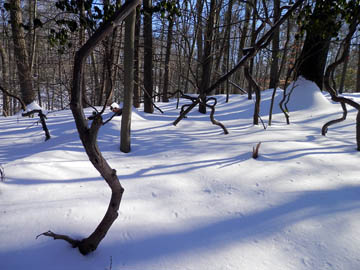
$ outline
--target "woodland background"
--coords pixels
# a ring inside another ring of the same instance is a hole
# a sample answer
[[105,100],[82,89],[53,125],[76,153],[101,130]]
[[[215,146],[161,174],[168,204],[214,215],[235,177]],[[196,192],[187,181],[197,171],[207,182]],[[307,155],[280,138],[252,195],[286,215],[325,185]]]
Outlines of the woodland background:
[[[133,105],[138,108],[145,100],[145,112],[153,113],[154,107],[152,102],[167,101],[171,94],[179,90],[183,93],[200,93],[239,62],[244,53],[244,48],[251,48],[256,42],[286,10],[291,1],[231,0],[221,0],[157,1],[145,0],[137,7],[134,32],[134,78]],[[52,110],[68,108],[75,52],[101,24],[111,16],[122,1],[99,0],[59,1],[27,0],[25,1],[1,1],[0,34],[0,55],[1,89],[7,92],[1,92],[0,110],[4,116],[16,113],[20,108],[19,100],[10,96],[13,95],[23,100],[26,105],[35,100],[43,109]],[[311,31],[320,33],[328,43],[325,59],[326,65],[335,61],[342,54],[342,42],[348,32],[349,24],[353,18],[349,14],[358,10],[359,1],[304,1],[300,8],[274,33],[268,46],[259,51],[248,63],[250,73],[261,89],[281,87],[283,90],[289,82],[301,74],[302,53],[306,39]],[[93,106],[121,102],[128,87],[123,86],[126,75],[124,66],[126,37],[125,23],[121,23],[91,54],[87,59],[83,82],[84,106]],[[338,65],[332,75],[332,82],[340,92],[360,92],[360,31],[357,29],[351,40],[349,55],[342,64]],[[239,69],[212,93],[247,94],[251,99],[252,87],[244,77],[243,67]],[[315,14],[316,5],[321,6],[322,14]],[[24,94],[25,82],[31,94]],[[308,29],[309,25],[317,25],[318,29]],[[332,29],[331,33],[325,29],[325,23]],[[16,16],[10,16],[13,9]]]

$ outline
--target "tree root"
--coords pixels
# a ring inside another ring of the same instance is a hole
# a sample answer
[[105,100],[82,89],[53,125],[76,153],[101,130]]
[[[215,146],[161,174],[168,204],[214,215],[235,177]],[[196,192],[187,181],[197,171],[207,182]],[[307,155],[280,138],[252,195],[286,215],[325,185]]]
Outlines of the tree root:
[[81,241],[73,239],[70,237],[66,235],[56,234],[49,230],[49,231],[42,233],[36,236],[36,240],[37,239],[41,236],[46,236],[51,237],[55,240],[59,240],[57,239],[63,240],[67,242],[72,245],[73,248],[77,248],[81,242]]

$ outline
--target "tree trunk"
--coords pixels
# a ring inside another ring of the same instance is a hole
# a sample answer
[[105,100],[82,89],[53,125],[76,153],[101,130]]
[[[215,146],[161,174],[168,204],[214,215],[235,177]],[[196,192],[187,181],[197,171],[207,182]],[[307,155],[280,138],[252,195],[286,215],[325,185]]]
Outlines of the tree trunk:
[[29,12],[29,22],[30,28],[32,32],[31,35],[29,35],[29,61],[30,73],[33,69],[33,67],[35,59],[35,55],[37,40],[36,30],[34,24],[33,25],[33,21],[37,16],[37,0],[28,0]]
[[[253,12],[252,17],[251,36],[250,47],[252,47],[255,45],[256,39],[258,34],[256,30],[257,18],[256,5],[257,7],[257,0],[252,0],[253,2]],[[251,100],[252,98],[253,88],[252,84],[249,83],[248,86],[248,99]],[[249,67],[249,71],[251,77],[253,72],[254,66],[254,60],[252,57],[250,60]]]
[[43,235],[67,241],[75,247],[78,247],[80,252],[85,255],[95,250],[101,241],[106,235],[111,226],[118,216],[118,211],[124,190],[120,183],[115,170],[111,168],[102,155],[97,143],[97,138],[98,132],[103,123],[101,113],[97,114],[92,121],[90,126],[88,126],[88,121],[85,116],[82,101],[82,80],[84,73],[84,67],[86,59],[94,48],[110,34],[116,26],[128,16],[136,7],[141,0],[133,0],[125,3],[120,9],[116,11],[112,18],[99,27],[83,46],[76,52],[73,71],[73,76],[70,107],[74,116],[77,129],[82,143],[90,161],[107,183],[111,189],[112,193],[108,208],[102,220],[93,233],[87,238],[80,240],[76,240],[64,235],[55,234],[50,231],[42,234]]
[[[278,86],[279,80],[279,57],[280,53],[279,49],[280,35],[280,28],[277,28],[274,33],[273,39],[272,42],[272,57],[270,75],[270,79],[269,88],[274,88],[274,89]],[[276,22],[280,17],[280,0],[275,0],[273,1],[274,5],[274,22]]]
[[124,103],[122,112],[121,131],[120,151],[127,153],[131,151],[131,139],[130,135],[131,127],[131,119],[133,98],[134,74],[134,48],[135,28],[135,24],[136,12],[134,9],[125,20],[125,33],[124,56]]
[[167,37],[167,42],[165,60],[165,64],[164,79],[164,83],[162,96],[162,100],[163,102],[167,102],[169,101],[168,97],[169,77],[169,67],[171,51],[172,41],[173,31],[174,19],[172,16],[169,20],[168,30]]
[[356,87],[355,92],[360,92],[360,43],[358,46],[358,63],[357,72]]
[[124,189],[121,185],[114,169],[112,169],[102,155],[97,144],[97,138],[98,132],[102,124],[102,120],[101,115],[97,115],[89,128],[85,117],[81,100],[83,95],[81,89],[82,83],[83,69],[86,58],[95,47],[98,44],[111,33],[116,25],[126,18],[133,9],[139,4],[139,0],[127,1],[115,14],[113,18],[99,28],[79,50],[75,56],[73,76],[73,86],[70,106],[74,116],[78,132],[89,159],[105,180],[112,190],[112,193],[108,209],[103,219],[93,233],[87,238],[81,240],[78,246],[81,253],[85,255],[95,250],[102,239],[103,239],[118,215],[118,211]]
[[203,27],[202,23],[203,19],[203,12],[204,0],[196,0],[196,8],[195,8],[197,12],[196,17],[197,18],[196,23],[197,37],[196,41],[197,47],[197,56],[198,64],[196,68],[196,84],[198,88],[201,82],[200,80],[201,76],[201,66],[203,54],[203,39],[204,41],[203,32]]
[[25,40],[25,37],[23,28],[21,25],[23,24],[20,4],[20,0],[11,0],[10,2],[11,6],[10,13],[12,33],[13,35],[14,51],[17,65],[18,73],[18,77],[20,85],[21,97],[26,106],[35,100],[35,93],[33,90],[31,73]]
[[204,45],[204,50],[202,60],[202,73],[200,87],[199,91],[200,93],[200,98],[202,102],[199,105],[199,112],[205,114],[206,112],[206,95],[205,91],[207,90],[209,86],[211,81],[212,63],[212,54],[213,38],[215,14],[216,0],[211,0],[210,4],[210,8],[209,15],[207,22],[206,29]]
[[139,108],[140,106],[140,101],[141,95],[139,77],[139,68],[140,70],[139,63],[139,48],[140,30],[141,30],[140,26],[141,24],[140,7],[136,7],[136,17],[135,30],[134,59],[134,90],[133,103],[135,108]]
[[346,77],[347,70],[349,59],[349,57],[346,57],[345,61],[344,59],[343,67],[342,71],[340,84],[339,87],[339,93],[342,94],[344,90]]
[[[330,44],[331,36],[322,32],[318,29],[315,31],[307,31],[305,40],[300,57],[299,58],[299,63],[297,71],[297,76],[302,76],[306,79],[315,82],[321,90],[323,87],[323,83],[325,67]],[[314,11],[312,15],[312,19],[316,21],[321,13],[320,1],[316,3]]]
[[[241,35],[239,43],[238,54],[238,61],[242,58],[243,54],[243,49],[245,48],[250,20],[251,14],[251,6],[249,3],[245,3],[245,20],[243,23],[242,30],[240,30]],[[241,86],[242,85],[243,77],[244,72],[239,70],[236,74],[236,83]]]
[[[2,80],[1,82],[4,88],[8,90],[9,89],[8,85],[9,77],[9,68],[8,57],[6,52],[4,48],[0,42],[0,55],[2,66]],[[10,102],[9,96],[5,93],[3,91],[3,116],[9,116],[10,114],[10,107],[9,100]]]
[[152,14],[149,10],[152,6],[152,0],[143,0],[143,6],[145,11],[144,16],[144,22],[143,26],[144,32],[144,92],[144,112],[149,113],[153,113],[154,109],[152,98],[153,92],[153,52],[152,29]]

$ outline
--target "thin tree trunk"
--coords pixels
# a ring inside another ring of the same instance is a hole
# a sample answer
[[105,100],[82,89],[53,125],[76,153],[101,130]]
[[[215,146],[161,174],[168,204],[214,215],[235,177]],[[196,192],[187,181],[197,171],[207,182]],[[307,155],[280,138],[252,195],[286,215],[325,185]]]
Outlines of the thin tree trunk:
[[[9,83],[9,68],[8,57],[6,52],[4,48],[0,42],[0,54],[2,66],[2,84],[4,88],[8,90],[9,88],[8,81]],[[5,93],[3,93],[3,116],[9,116],[10,114],[10,107],[9,100],[10,102],[9,96]]]
[[[270,79],[269,88],[273,88],[274,89],[278,86],[279,78],[279,58],[280,54],[279,50],[280,34],[280,28],[277,28],[274,33],[273,39],[272,42],[272,57],[270,75]],[[274,22],[276,22],[280,17],[280,0],[275,0],[273,1],[274,5]]]
[[[246,42],[247,38],[250,20],[251,14],[251,6],[249,3],[245,3],[246,7],[245,8],[245,20],[243,24],[242,30],[240,30],[241,35],[239,43],[238,54],[238,60],[239,62],[243,55],[243,50],[245,47]],[[243,77],[244,72],[239,70],[236,74],[236,83],[241,86],[242,85]]]
[[133,103],[135,108],[139,108],[140,106],[141,91],[140,91],[139,70],[140,70],[139,63],[139,48],[140,30],[141,30],[140,26],[141,24],[140,7],[136,7],[136,17],[135,30],[134,59],[134,90]]
[[349,59],[349,57],[346,57],[344,61],[343,66],[341,77],[341,79],[339,87],[339,93],[342,94],[344,90],[346,76],[347,70]]
[[144,92],[144,112],[149,113],[153,113],[154,109],[152,98],[153,92],[153,52],[152,29],[152,14],[149,10],[152,6],[152,0],[143,0],[143,6],[145,11],[143,27],[144,31]]
[[196,84],[199,88],[199,86],[201,82],[200,80],[201,76],[201,66],[203,55],[203,39],[204,41],[203,32],[203,26],[202,24],[204,0],[197,0],[196,3],[196,7],[197,15],[196,13],[197,20],[196,24],[197,36],[196,45],[197,43],[197,56],[198,64],[196,70]]
[[[252,48],[255,44],[258,32],[257,34],[256,30],[257,18],[256,12],[257,0],[252,0],[253,2],[253,10],[252,19],[251,34],[251,38],[250,45]],[[249,82],[248,87],[248,99],[251,100],[252,98],[253,86]],[[252,57],[250,60],[249,67],[249,71],[251,77],[253,72],[254,66],[254,60]]]
[[358,46],[358,63],[357,72],[356,87],[355,92],[360,92],[360,43]]
[[215,16],[216,0],[211,0],[210,5],[209,17],[208,17],[206,29],[204,47],[204,51],[202,59],[202,73],[200,87],[200,98],[202,102],[199,105],[199,112],[205,114],[206,112],[206,95],[205,91],[209,86],[211,81],[212,63],[212,58],[213,34],[214,30]]
[[162,96],[162,100],[163,102],[167,102],[169,101],[168,96],[169,81],[169,77],[170,67],[169,67],[171,51],[172,41],[173,31],[174,19],[172,16],[169,20],[168,30],[167,37],[167,42],[165,59],[165,63],[164,80],[164,84]]
[[[134,9],[125,20],[125,33],[124,56],[124,103],[122,112],[121,131],[120,151],[127,153],[131,151],[131,139],[130,135],[131,129],[131,119],[133,98],[134,74],[134,48],[135,28],[135,24],[136,12]],[[132,0],[127,0],[128,2]]]
[[37,0],[29,0],[29,4],[28,2],[29,8],[29,15],[30,21],[29,19],[30,28],[32,31],[31,35],[28,36],[30,37],[29,44],[29,62],[30,72],[31,70],[32,72],[35,59],[35,55],[37,40],[37,36],[35,26],[33,23],[33,21],[37,16]]
[[84,67],[86,59],[96,46],[113,31],[114,27],[126,18],[136,7],[141,0],[133,0],[125,3],[120,9],[115,12],[114,16],[97,29],[84,45],[78,50],[75,56],[73,72],[73,76],[70,107],[72,111],[80,138],[86,152],[91,162],[107,183],[111,189],[111,198],[105,215],[93,233],[87,238],[80,240],[75,240],[65,235],[56,234],[50,231],[43,233],[42,235],[64,240],[68,242],[74,247],[78,247],[80,252],[85,256],[96,249],[118,216],[118,211],[124,190],[120,183],[115,170],[111,168],[105,159],[102,155],[97,143],[97,138],[98,132],[103,123],[101,113],[97,114],[92,121],[90,126],[88,126],[88,121],[84,113],[84,109],[82,105],[82,78],[84,74]]

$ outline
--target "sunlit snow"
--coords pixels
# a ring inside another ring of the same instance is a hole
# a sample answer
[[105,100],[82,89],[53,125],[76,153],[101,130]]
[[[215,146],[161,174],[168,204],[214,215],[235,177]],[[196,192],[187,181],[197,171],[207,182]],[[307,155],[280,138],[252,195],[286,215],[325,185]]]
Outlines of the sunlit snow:
[[[126,154],[119,151],[121,116],[116,117],[102,128],[99,135],[99,145],[108,162],[117,172],[119,179],[125,190],[118,218],[95,252],[85,257],[67,243],[43,236],[36,239],[37,235],[49,230],[81,239],[92,233],[105,213],[110,196],[110,189],[88,160],[78,136],[70,110],[47,112],[47,122],[52,138],[45,142],[41,125],[36,125],[37,118],[0,117],[0,161],[5,173],[5,181],[0,183],[0,270],[7,270],[64,270],[162,270],[274,269],[279,270],[360,269],[360,181],[359,154],[356,150],[355,111],[349,108],[348,120],[330,127],[326,137],[321,135],[321,128],[327,121],[340,117],[342,113],[340,105],[332,103],[313,83],[300,79],[296,83],[289,105],[291,125],[287,125],[277,103],[281,100],[283,91],[278,89],[272,125],[267,126],[272,89],[262,92],[261,117],[267,128],[252,125],[253,101],[244,96],[232,95],[229,103],[225,103],[225,96],[218,96],[215,118],[226,126],[230,134],[224,135],[221,128],[210,123],[209,116],[193,111],[175,127],[171,124],[179,114],[175,100],[165,103],[156,103],[165,113],[144,114],[141,109],[132,111],[132,151]],[[252,149],[258,142],[262,142],[257,160],[252,158]],[[360,94],[347,95],[360,102]],[[107,109],[104,117],[110,117],[112,113]],[[85,114],[91,115],[92,111],[88,109]]]

